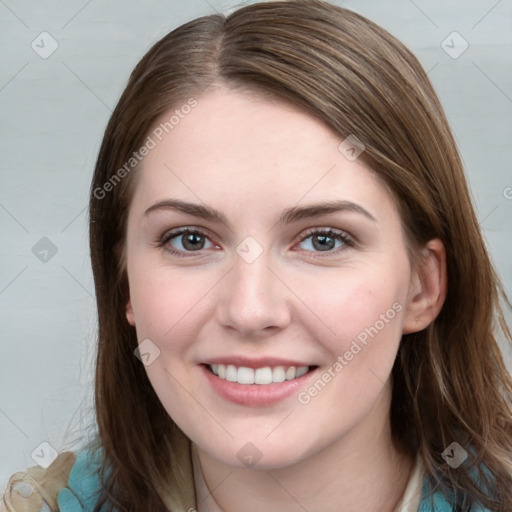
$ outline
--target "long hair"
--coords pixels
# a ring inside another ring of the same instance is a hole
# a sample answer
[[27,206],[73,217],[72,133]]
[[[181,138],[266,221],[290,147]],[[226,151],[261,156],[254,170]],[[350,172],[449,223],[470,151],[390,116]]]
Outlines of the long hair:
[[[142,363],[133,354],[138,345],[135,329],[128,324],[125,314],[128,292],[125,252],[126,223],[138,169],[133,160],[162,114],[201,99],[202,93],[221,84],[233,90],[248,90],[292,104],[326,123],[342,140],[353,134],[366,146],[359,159],[384,180],[398,206],[412,262],[416,262],[419,251],[431,238],[439,237],[446,247],[448,283],[447,297],[439,316],[421,332],[403,335],[393,370],[393,394],[390,414],[394,443],[412,456],[421,456],[432,487],[459,501],[461,511],[479,503],[496,512],[512,511],[512,383],[496,340],[500,332],[508,343],[512,337],[504,318],[501,301],[510,306],[480,232],[457,147],[442,108],[429,79],[415,56],[387,31],[354,12],[317,0],[289,0],[251,4],[228,15],[207,15],[180,26],[156,43],[136,66],[106,128],[93,177],[90,199],[90,249],[97,301],[99,327],[95,382],[95,405],[98,433],[93,445],[102,451],[102,474],[104,489],[96,510],[102,505],[122,511],[166,511],[190,505],[190,442],[165,411],[149,381]],[[445,462],[441,453],[454,441],[468,452],[468,460],[455,470]]]

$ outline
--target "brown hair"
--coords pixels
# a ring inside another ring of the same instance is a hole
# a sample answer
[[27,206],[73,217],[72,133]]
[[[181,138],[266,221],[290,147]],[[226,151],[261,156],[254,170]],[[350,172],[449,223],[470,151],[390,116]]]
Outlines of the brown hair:
[[[209,15],[180,26],[157,42],[136,66],[108,124],[97,160],[90,196],[90,244],[99,318],[99,332],[95,390],[95,404],[99,436],[93,445],[103,450],[102,474],[109,467],[112,473],[103,475],[105,489],[96,511],[105,503],[122,511],[165,510],[189,506],[192,497],[184,489],[190,488],[189,441],[165,411],[151,385],[141,362],[133,355],[138,341],[125,316],[128,288],[124,255],[127,216],[134,185],[135,168],[107,191],[105,185],[143,144],[160,115],[213,87],[252,91],[292,104],[323,121],[342,139],[353,134],[367,147],[360,157],[387,185],[396,199],[414,263],[421,248],[431,239],[440,237],[447,250],[448,293],[440,314],[424,331],[403,335],[393,371],[392,432],[398,447],[422,458],[433,488],[438,488],[459,502],[460,510],[468,510],[472,502],[503,512],[512,510],[512,384],[495,337],[500,329],[510,343],[512,339],[500,306],[500,296],[510,306],[485,246],[471,201],[458,150],[439,101],[419,61],[391,34],[354,12],[317,0],[294,0],[251,4],[227,16]],[[468,462],[453,470],[440,455],[455,440],[469,452]]]

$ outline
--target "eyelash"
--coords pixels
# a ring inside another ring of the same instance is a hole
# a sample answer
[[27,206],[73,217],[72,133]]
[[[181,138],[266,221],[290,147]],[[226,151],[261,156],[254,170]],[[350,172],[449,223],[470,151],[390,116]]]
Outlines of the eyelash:
[[[301,243],[313,235],[324,235],[339,241],[343,242],[344,246],[334,250],[325,251],[325,255],[321,253],[324,251],[312,251],[317,253],[320,255],[314,257],[331,257],[336,255],[346,247],[353,247],[357,244],[352,237],[342,231],[335,230],[331,228],[327,229],[310,228],[298,242]],[[209,238],[206,232],[196,228],[181,228],[164,234],[157,246],[178,257],[189,257],[188,253],[192,256],[194,252],[200,252],[202,251],[179,251],[167,245],[173,239],[184,234],[189,234]]]

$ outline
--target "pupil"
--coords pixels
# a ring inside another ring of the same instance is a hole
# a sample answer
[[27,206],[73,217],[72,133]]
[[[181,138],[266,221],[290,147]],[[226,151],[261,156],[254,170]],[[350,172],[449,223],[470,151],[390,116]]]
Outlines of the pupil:
[[[326,240],[331,239],[329,240],[333,241],[333,238],[328,235],[317,235],[317,236],[313,238],[313,245],[314,245],[316,249],[320,249],[322,251],[329,250],[327,249],[332,249],[332,243],[330,244],[325,244]],[[321,240],[321,243],[318,245],[314,242],[317,240]]]
[[[191,244],[188,248],[193,250],[197,250],[202,248],[202,246],[200,242],[201,237],[198,235],[194,234],[190,234],[185,236],[185,243],[183,244],[187,249],[187,244]],[[197,243],[198,241],[199,239],[199,243]]]

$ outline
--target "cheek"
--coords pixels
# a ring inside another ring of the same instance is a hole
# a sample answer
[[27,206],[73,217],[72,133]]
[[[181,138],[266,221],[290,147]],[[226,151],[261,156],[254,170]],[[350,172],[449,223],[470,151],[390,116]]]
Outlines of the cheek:
[[[333,426],[348,425],[364,416],[374,404],[385,387],[394,363],[401,338],[405,281],[401,275],[386,273],[368,267],[362,271],[350,270],[330,281],[329,293],[321,293],[319,283],[309,285],[311,303],[316,305],[315,312],[322,322],[316,319],[309,323],[310,332],[329,355],[329,360],[316,381],[299,395],[298,401],[305,406],[305,413],[317,416],[330,415]],[[340,408],[333,408],[331,404],[340,404]],[[331,328],[328,332],[325,323]]]
[[[194,411],[190,418],[197,418],[201,411],[194,409],[194,403],[182,389],[192,389],[188,367],[184,362],[189,360],[187,353],[193,339],[200,333],[201,325],[200,317],[204,302],[200,302],[204,292],[205,279],[200,284],[182,271],[173,272],[157,266],[150,267],[135,263],[130,278],[130,294],[134,314],[138,341],[149,339],[159,348],[159,355],[145,369],[149,380],[164,407],[173,419],[187,420],[189,416],[183,415],[183,411]],[[180,425],[189,430],[193,427],[193,422],[189,425]]]
[[378,336],[382,341],[398,343],[401,333],[401,312],[405,286],[400,280],[400,276],[388,274],[387,278],[380,272],[374,271],[370,268],[355,270],[351,269],[327,279],[303,284],[305,290],[309,290],[307,303],[317,319],[310,324],[317,332],[316,338],[326,345],[330,352],[338,355],[349,349],[352,341],[357,339],[363,343]]
[[[310,324],[310,330],[317,329],[315,337],[330,355],[331,359],[308,388],[302,390],[298,397],[302,412],[309,417],[325,418],[325,424],[329,425],[316,441],[320,442],[323,436],[336,436],[340,430],[348,429],[363,418],[380,399],[381,393],[387,389],[386,384],[392,369],[401,338],[404,281],[397,274],[384,279],[380,273],[368,270],[361,273],[353,272],[351,277],[340,278],[336,287],[336,281],[332,280],[329,294],[314,293],[309,295],[317,304],[317,313],[334,332],[327,336],[319,321]],[[318,284],[310,290],[319,290]]]
[[135,320],[138,341],[149,338],[160,348],[163,361],[168,362],[175,355],[188,347],[191,340],[199,333],[206,314],[205,310],[208,306],[209,300],[206,293],[213,288],[218,279],[206,272],[202,272],[200,279],[192,268],[173,271],[159,266],[135,265],[130,276],[130,294]]

